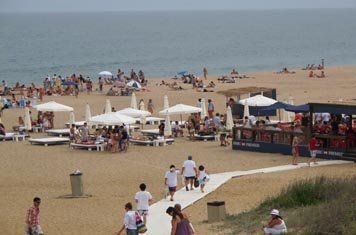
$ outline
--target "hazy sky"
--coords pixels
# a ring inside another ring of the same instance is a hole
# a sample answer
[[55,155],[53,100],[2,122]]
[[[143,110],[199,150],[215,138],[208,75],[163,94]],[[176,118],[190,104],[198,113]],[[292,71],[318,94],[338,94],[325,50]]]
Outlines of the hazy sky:
[[199,9],[203,10],[224,9],[266,9],[301,8],[356,8],[356,0],[0,0],[0,11],[7,12],[19,12],[28,11],[32,12],[63,11],[134,11],[157,10],[195,10]]

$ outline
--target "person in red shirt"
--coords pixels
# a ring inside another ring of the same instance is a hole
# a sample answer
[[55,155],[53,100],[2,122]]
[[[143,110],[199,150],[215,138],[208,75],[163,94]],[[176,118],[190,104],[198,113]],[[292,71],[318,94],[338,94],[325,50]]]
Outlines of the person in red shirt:
[[28,209],[27,211],[25,223],[26,223],[26,234],[29,235],[43,235],[43,232],[40,225],[40,217],[39,215],[40,211],[39,206],[41,202],[41,200],[39,197],[35,197],[33,200],[33,206]]
[[317,140],[314,135],[313,135],[309,142],[309,146],[310,154],[311,158],[309,159],[308,164],[310,167],[310,164],[313,160],[314,164],[317,164],[316,159],[316,153],[318,144]]

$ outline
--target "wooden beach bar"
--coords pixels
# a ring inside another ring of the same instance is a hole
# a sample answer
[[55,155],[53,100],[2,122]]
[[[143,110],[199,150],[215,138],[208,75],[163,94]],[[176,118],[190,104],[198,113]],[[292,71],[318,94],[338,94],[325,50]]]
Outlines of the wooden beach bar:
[[[297,122],[272,124],[261,127],[259,126],[237,126],[233,128],[233,142],[232,146],[233,150],[239,150],[272,153],[278,153],[291,155],[292,149],[292,141],[294,136],[298,136],[299,142],[300,156],[310,156],[308,147],[311,136],[315,136],[318,142],[317,157],[321,158],[351,160],[356,161],[356,102],[331,102],[329,103],[311,103],[307,104],[309,108],[304,112],[303,116],[308,116],[308,121],[304,122],[304,126]],[[331,116],[329,122],[317,121],[317,116],[325,113]]]

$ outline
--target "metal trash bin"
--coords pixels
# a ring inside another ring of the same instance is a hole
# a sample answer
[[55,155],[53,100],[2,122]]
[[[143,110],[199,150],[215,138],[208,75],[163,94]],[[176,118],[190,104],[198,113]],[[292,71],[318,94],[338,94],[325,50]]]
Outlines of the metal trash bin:
[[71,188],[72,192],[72,196],[82,196],[84,195],[83,184],[82,177],[83,173],[82,173],[78,170],[74,171],[76,172],[70,174]]
[[224,201],[212,201],[214,202],[209,202],[207,203],[208,217],[208,222],[210,223],[219,221],[224,220],[226,216],[226,212],[225,203]]

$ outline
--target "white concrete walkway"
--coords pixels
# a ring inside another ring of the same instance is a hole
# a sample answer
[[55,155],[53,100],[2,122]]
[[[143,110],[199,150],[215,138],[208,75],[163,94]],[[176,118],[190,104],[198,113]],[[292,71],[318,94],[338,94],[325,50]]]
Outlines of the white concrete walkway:
[[[204,189],[206,193],[201,193],[199,188],[194,189],[194,191],[187,191],[183,188],[176,192],[174,202],[169,201],[169,199],[164,199],[150,206],[150,208],[147,226],[148,230],[146,234],[153,235],[168,235],[170,231],[171,224],[170,223],[171,218],[165,213],[166,209],[170,206],[173,206],[177,203],[181,204],[182,208],[183,209],[191,205],[195,202],[201,199],[210,193],[214,191],[219,187],[228,181],[232,178],[261,173],[268,173],[282,171],[292,170],[301,168],[308,167],[307,163],[301,163],[297,165],[287,165],[265,168],[253,170],[243,171],[228,172],[224,173],[210,175],[210,180]],[[354,163],[347,161],[335,160],[333,161],[321,161],[316,165],[312,164],[312,167]]]

